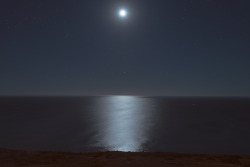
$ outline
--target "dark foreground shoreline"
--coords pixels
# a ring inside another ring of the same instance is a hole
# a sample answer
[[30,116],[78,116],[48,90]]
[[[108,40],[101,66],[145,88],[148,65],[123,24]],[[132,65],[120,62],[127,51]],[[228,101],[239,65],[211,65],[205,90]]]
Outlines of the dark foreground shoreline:
[[3,167],[60,167],[114,167],[149,167],[153,166],[160,167],[179,167],[183,166],[194,167],[236,167],[250,167],[250,156],[236,155],[203,154],[189,154],[175,153],[153,152],[106,152],[84,153],[57,152],[42,151],[38,152],[30,152],[19,150],[14,150],[0,148],[0,166]]

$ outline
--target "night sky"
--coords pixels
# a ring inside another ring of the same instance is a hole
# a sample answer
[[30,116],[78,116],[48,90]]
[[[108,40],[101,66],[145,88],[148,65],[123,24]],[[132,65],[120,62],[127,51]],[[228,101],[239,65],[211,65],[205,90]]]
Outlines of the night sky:
[[[47,95],[64,96],[73,95],[109,95],[184,96],[250,96],[250,0],[244,0],[120,0],[0,0],[0,95],[28,95],[32,96]],[[127,9],[127,16],[123,18],[119,16],[119,9]]]

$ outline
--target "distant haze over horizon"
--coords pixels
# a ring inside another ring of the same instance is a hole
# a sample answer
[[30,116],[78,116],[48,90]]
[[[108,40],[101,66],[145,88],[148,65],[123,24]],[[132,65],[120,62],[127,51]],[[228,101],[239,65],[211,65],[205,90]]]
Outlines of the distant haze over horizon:
[[0,98],[5,98],[11,97],[16,98],[14,97],[21,98],[27,98],[31,97],[38,98],[50,98],[56,97],[54,98],[72,97],[80,97],[78,98],[85,97],[133,97],[150,98],[185,98],[248,98],[246,99],[250,98],[250,96],[213,96],[197,96],[180,96],[174,95],[176,96],[166,95],[128,95],[120,94],[122,95],[116,94],[112,94],[114,95],[0,95]]
[[0,96],[79,96],[112,95],[167,96],[250,96],[250,51],[249,47],[250,41],[250,1],[242,0],[237,1],[233,0],[159,0],[155,1],[149,0],[107,0],[103,1],[97,0],[55,0],[51,1],[39,0],[0,0]]

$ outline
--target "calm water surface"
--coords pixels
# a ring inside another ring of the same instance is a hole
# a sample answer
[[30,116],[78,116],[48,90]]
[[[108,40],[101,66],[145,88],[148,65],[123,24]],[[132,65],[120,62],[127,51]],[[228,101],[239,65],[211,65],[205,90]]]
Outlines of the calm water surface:
[[101,151],[109,150],[112,151],[155,151],[176,152],[199,153],[217,153],[250,154],[250,98],[194,98],[188,97],[184,98],[170,97],[146,97],[124,96],[102,96],[98,97],[0,97],[0,147],[30,150],[45,150],[68,151],[80,152]]

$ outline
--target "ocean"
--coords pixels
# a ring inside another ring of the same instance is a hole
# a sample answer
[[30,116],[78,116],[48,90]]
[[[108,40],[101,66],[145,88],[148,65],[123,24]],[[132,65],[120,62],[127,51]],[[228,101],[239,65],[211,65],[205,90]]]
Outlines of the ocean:
[[94,96],[90,97],[0,97],[0,147],[33,151],[60,151],[83,152],[112,151],[135,151],[156,152],[207,153],[230,154],[250,154],[250,98],[238,97],[151,97],[129,96]]

